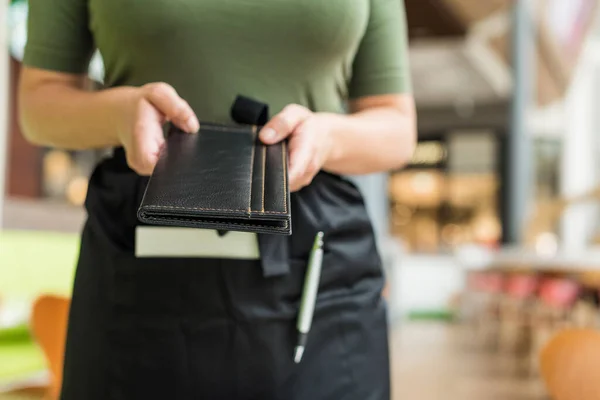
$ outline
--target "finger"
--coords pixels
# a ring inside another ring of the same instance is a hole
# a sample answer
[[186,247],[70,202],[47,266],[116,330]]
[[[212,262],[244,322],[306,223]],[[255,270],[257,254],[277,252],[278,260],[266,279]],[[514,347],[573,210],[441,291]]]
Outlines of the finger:
[[298,177],[293,180],[290,180],[290,192],[296,192],[309,185],[314,177],[314,175],[305,174],[305,175]]
[[312,161],[308,163],[309,167],[302,172],[297,174],[292,175],[290,178],[290,191],[294,192],[310,184],[318,171],[310,166],[313,162]]
[[311,167],[314,151],[312,144],[306,137],[296,136],[290,140],[290,173],[289,171],[290,189],[295,192],[307,184],[308,184],[314,175]]
[[165,142],[160,125],[149,125],[143,126],[141,123],[136,129],[131,149],[127,152],[127,160],[130,167],[139,174],[145,176],[151,175],[157,162]]
[[145,94],[145,98],[157,108],[165,116],[167,120],[171,121],[181,129],[189,133],[196,133],[199,129],[199,122],[195,114],[187,102],[180,97],[172,86],[165,83],[153,83],[144,86]]
[[261,130],[259,138],[266,144],[274,144],[284,139],[293,132],[296,128],[298,126],[312,114],[310,110],[300,105],[293,104],[287,106],[278,114],[271,119]]

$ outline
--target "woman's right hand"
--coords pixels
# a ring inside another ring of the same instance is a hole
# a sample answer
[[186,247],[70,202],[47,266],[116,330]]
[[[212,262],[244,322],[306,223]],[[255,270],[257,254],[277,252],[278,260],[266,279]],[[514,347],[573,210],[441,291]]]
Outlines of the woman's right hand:
[[134,171],[141,175],[151,175],[156,164],[165,141],[162,127],[165,122],[170,121],[184,131],[190,133],[196,133],[199,129],[199,121],[188,103],[179,96],[173,87],[165,83],[150,83],[138,88],[134,88],[127,99],[126,104],[119,112],[122,117],[117,130],[119,140],[125,150],[128,164]]

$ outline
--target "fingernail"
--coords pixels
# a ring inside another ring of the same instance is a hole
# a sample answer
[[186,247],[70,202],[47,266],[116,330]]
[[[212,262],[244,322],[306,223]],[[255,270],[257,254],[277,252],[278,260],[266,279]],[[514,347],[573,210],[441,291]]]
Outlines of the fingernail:
[[191,116],[186,122],[186,125],[189,132],[192,133],[196,133],[199,131],[200,127],[200,125],[198,120],[195,116]]
[[276,137],[277,134],[276,133],[274,129],[270,128],[266,128],[261,131],[261,136],[262,140],[267,141],[273,141]]

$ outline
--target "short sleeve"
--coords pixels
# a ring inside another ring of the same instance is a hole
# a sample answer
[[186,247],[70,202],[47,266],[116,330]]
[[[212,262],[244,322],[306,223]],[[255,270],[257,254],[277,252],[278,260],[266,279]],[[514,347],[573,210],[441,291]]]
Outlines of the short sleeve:
[[81,74],[87,71],[94,48],[92,35],[89,29],[88,0],[29,0],[27,39],[23,63],[29,66],[60,72]]
[[370,0],[370,13],[367,28],[358,49],[352,65],[352,75],[349,87],[349,98],[355,98],[364,96],[402,93],[411,92],[411,84],[408,51],[408,40],[405,7],[403,0]]

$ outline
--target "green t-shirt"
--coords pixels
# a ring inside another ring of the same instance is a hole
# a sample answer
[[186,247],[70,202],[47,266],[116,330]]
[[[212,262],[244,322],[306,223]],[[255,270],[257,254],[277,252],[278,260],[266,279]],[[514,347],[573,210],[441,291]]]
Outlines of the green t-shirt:
[[269,103],[273,114],[289,103],[301,104],[315,111],[343,112],[346,99],[370,95],[401,93],[410,91],[405,14],[402,0],[30,0],[28,35],[24,64],[38,68],[71,73],[85,73],[94,49],[100,50],[105,68],[105,86],[110,87],[122,85],[138,85],[160,81],[169,83],[188,101],[201,120],[229,122],[229,108],[238,93]]

